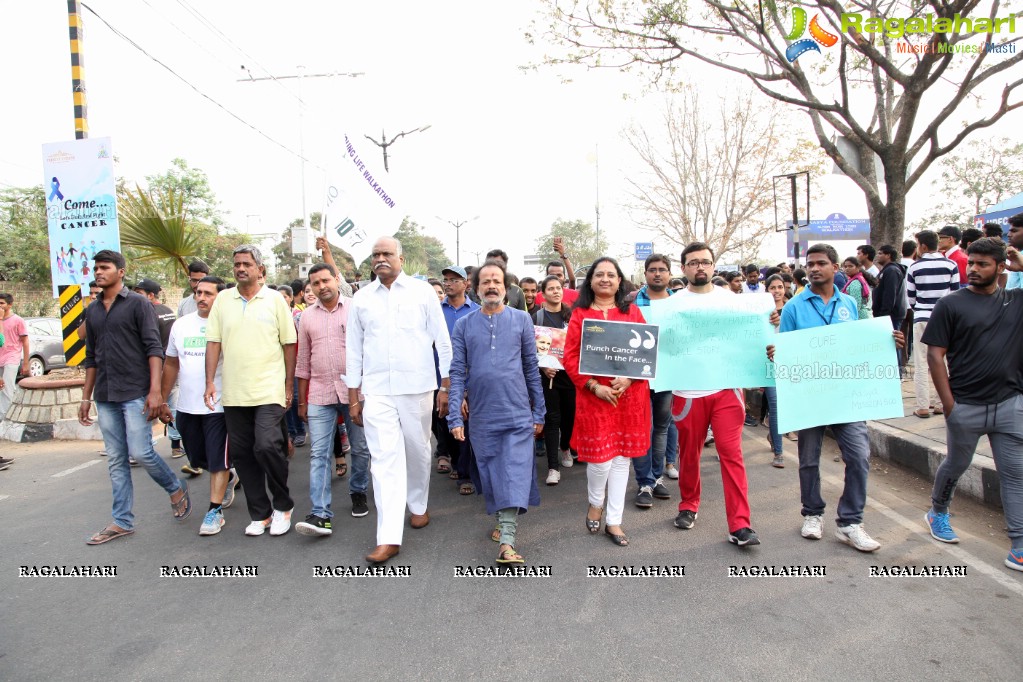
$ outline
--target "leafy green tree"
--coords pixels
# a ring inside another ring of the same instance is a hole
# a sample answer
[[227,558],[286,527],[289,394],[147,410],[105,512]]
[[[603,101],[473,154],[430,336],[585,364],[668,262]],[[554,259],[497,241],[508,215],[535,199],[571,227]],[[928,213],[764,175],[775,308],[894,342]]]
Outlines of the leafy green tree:
[[[291,246],[291,230],[302,226],[303,222],[301,218],[297,218],[290,223],[287,229],[283,231],[278,242],[272,249],[276,259],[276,265],[273,279],[281,283],[287,283],[299,277],[299,266],[306,261],[304,256],[293,254]],[[330,245],[331,252],[342,276],[348,279],[352,279],[356,270],[355,265],[349,255],[334,245]],[[321,228],[322,217],[320,212],[312,212],[310,216],[310,229],[317,233]],[[320,260],[319,254],[312,254],[311,258],[314,263]],[[369,271],[367,266],[366,273],[367,278]]]
[[394,236],[401,242],[405,263],[403,270],[409,274],[421,274],[440,278],[442,269],[452,264],[453,260],[447,255],[443,244],[438,238],[424,234],[421,227],[413,220],[406,217],[398,231]]
[[592,223],[581,220],[564,220],[559,218],[553,222],[550,230],[537,239],[534,251],[540,259],[541,267],[548,262],[560,260],[553,246],[553,237],[561,237],[573,267],[588,265],[601,256],[610,254],[606,233],[597,233]]
[[40,287],[48,286],[51,281],[44,189],[40,186],[25,188],[7,188],[0,191],[0,281],[21,282]]
[[171,163],[171,168],[162,174],[146,175],[146,185],[150,191],[164,194],[170,190],[181,196],[188,213],[194,219],[219,230],[225,225],[225,216],[210,185],[208,177],[201,169],[189,167],[187,161],[181,158],[174,158]]

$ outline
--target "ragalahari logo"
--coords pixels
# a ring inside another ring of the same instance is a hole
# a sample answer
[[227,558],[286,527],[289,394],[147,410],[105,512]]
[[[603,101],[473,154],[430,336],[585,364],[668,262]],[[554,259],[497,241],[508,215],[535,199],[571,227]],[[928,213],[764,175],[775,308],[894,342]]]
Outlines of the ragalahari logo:
[[[838,41],[838,36],[823,29],[819,23],[819,14],[815,14],[807,27],[807,14],[805,10],[796,6],[792,11],[793,24],[791,30],[785,37],[785,41],[793,41],[786,50],[786,57],[790,63],[795,62],[797,58],[809,51],[821,52],[818,44],[825,47],[833,47]],[[800,38],[809,28],[810,38]]]

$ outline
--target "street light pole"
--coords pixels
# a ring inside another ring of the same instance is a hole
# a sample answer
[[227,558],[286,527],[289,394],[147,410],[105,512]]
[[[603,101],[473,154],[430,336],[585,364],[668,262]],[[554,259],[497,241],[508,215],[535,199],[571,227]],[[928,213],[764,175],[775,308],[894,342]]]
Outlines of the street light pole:
[[[447,220],[445,221],[455,227],[456,231],[456,256],[455,263],[460,265],[460,228],[469,222],[479,219],[479,215],[469,219],[458,221]],[[436,219],[441,220],[445,220],[439,216],[435,216]]]
[[382,149],[383,155],[383,160],[385,172],[389,172],[388,157],[388,148],[394,144],[399,139],[405,136],[418,132],[422,132],[427,130],[433,126],[430,124],[411,130],[401,132],[388,140],[383,129],[381,139],[382,140],[378,141],[367,135],[363,136],[372,142]]
[[[298,94],[296,98],[298,103],[300,173],[301,189],[301,204],[303,227],[303,239],[300,245],[305,258],[304,265],[308,267],[312,265],[311,254],[309,249],[310,233],[310,224],[306,201],[306,159],[304,151],[304,103],[302,99],[302,82],[304,78],[327,78],[344,76],[349,77],[357,77],[365,74],[361,72],[331,72],[311,74],[306,74],[304,66],[300,65],[296,67],[297,73],[286,75],[269,75],[265,77],[253,77],[247,68],[243,64],[240,68],[248,74],[248,78],[238,79],[238,82],[253,82],[271,80],[277,81],[291,79],[298,79]],[[295,239],[292,233],[292,253],[298,253],[295,248]]]

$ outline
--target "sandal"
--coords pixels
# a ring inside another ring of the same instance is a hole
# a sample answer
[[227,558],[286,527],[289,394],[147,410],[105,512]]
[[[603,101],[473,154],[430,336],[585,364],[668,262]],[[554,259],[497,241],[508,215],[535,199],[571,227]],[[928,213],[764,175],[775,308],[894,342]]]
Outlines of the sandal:
[[451,473],[452,469],[451,470],[450,458],[446,456],[438,456],[437,473],[440,474],[446,474]]
[[590,504],[590,509],[598,508],[600,512],[600,516],[598,519],[594,520],[589,517],[589,511],[587,512],[586,521],[586,526],[589,533],[594,534],[598,533],[600,529],[602,514],[603,516],[603,507],[595,507]]
[[450,480],[454,480],[456,481],[460,479],[460,477],[457,471],[451,470],[450,470],[448,474],[449,481]]
[[628,546],[629,542],[627,537],[623,534],[618,534],[614,533],[609,530],[609,526],[605,526],[604,533],[611,539],[613,543],[619,546]]
[[192,510],[192,506],[189,495],[187,483],[183,480],[179,480],[181,485],[182,497],[176,502],[171,502],[172,509],[174,513],[174,517],[180,521],[186,519],[190,514]]
[[523,557],[515,551],[514,547],[510,547],[501,551],[495,562],[499,564],[520,564],[524,563]]
[[461,483],[458,491],[460,495],[473,495],[476,491],[474,485],[470,482]]
[[90,539],[86,541],[86,545],[98,545],[103,544],[117,538],[127,536],[133,534],[135,530],[128,530],[112,525],[93,535]]
[[347,471],[347,464],[346,460],[343,456],[340,458],[336,458],[335,470],[337,478],[342,478],[346,475]]
[[490,535],[491,540],[495,542],[500,542],[500,534],[501,536],[500,528],[495,528]]

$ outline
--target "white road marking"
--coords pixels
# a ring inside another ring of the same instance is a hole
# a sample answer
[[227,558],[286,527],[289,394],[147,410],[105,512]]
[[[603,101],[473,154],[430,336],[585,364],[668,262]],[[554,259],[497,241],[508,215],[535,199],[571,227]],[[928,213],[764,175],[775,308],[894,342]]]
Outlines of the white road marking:
[[[920,510],[919,519],[915,521],[894,510],[868,495],[866,504],[910,531],[925,535],[927,540],[954,557],[961,564],[965,564],[992,579],[1003,587],[1023,597],[1023,583],[1006,574],[1003,568],[994,566],[978,558],[958,545],[943,543],[933,540],[928,532],[923,531],[924,523],[923,518],[926,510]],[[835,476],[821,473],[821,478],[841,489],[844,485],[844,479]]]
[[104,460],[98,459],[94,459],[84,463],[57,473],[52,475],[53,478],[63,477],[101,462]]

